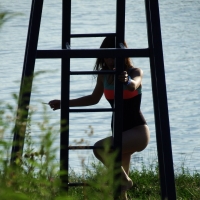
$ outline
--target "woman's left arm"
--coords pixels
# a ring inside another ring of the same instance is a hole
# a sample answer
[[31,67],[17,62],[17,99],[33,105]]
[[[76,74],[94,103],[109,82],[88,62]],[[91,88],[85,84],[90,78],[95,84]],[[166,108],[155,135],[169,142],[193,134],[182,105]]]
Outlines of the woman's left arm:
[[128,90],[132,91],[136,90],[140,86],[142,82],[143,72],[141,69],[137,68],[132,68],[129,75],[128,75],[127,71],[121,72],[123,73],[119,76],[119,80],[125,84],[126,85],[127,85]]

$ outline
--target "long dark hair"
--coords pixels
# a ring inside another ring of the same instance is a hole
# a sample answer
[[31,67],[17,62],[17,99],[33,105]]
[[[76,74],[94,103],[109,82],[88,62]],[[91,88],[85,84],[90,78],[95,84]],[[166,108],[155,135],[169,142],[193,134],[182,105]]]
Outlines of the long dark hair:
[[[113,36],[109,36],[105,38],[102,43],[100,47],[101,48],[115,48],[115,37]],[[96,71],[103,70],[107,70],[109,69],[106,64],[104,60],[104,58],[97,58],[96,61],[94,68],[94,70],[98,70]],[[125,58],[125,70],[129,70],[128,69],[133,67],[133,65],[130,58]],[[127,49],[128,47],[125,41],[124,40],[124,45]]]

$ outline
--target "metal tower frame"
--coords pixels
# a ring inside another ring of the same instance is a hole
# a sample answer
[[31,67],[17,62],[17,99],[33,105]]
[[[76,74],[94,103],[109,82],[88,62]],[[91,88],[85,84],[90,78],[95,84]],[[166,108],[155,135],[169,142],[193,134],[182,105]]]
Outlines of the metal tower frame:
[[[114,145],[113,149],[118,149],[119,153],[116,159],[119,168],[121,164],[121,136],[123,124],[121,118],[123,110],[123,85],[119,81],[115,81],[115,104],[114,109],[69,109],[70,76],[80,74],[94,74],[107,73],[114,74],[115,77],[123,71],[124,57],[149,57],[150,63],[152,86],[153,100],[155,120],[157,145],[161,191],[161,199],[165,199],[176,200],[176,194],[174,178],[173,161],[171,144],[170,129],[168,111],[163,54],[158,0],[144,0],[146,15],[148,39],[149,48],[143,49],[127,49],[120,47],[124,40],[125,30],[125,8],[126,4],[125,0],[116,0],[116,33],[76,34],[71,34],[71,0],[62,0],[62,48],[59,50],[37,50],[38,41],[43,4],[43,0],[32,0],[32,3],[26,47],[24,61],[18,107],[18,117],[15,125],[13,143],[11,155],[11,164],[14,164],[17,156],[22,155],[25,135],[26,123],[21,127],[21,122],[26,122],[28,115],[28,107],[30,102],[35,62],[36,59],[52,59],[61,58],[61,115],[60,152],[61,170],[68,171],[69,163],[69,149],[79,149],[79,147],[69,147],[69,130],[64,127],[68,126],[70,112],[114,112]],[[95,58],[98,57],[116,57],[116,72],[108,71],[104,72],[96,71],[90,71],[74,72],[70,71],[70,58]],[[70,49],[70,39],[77,37],[104,37],[109,35],[116,36],[116,49]],[[84,185],[84,183],[69,183],[67,174],[61,177],[66,189],[70,186],[75,186]],[[94,146],[85,146],[84,149],[94,149]],[[120,195],[120,187],[119,189],[115,196]],[[118,174],[113,178],[120,178]]]

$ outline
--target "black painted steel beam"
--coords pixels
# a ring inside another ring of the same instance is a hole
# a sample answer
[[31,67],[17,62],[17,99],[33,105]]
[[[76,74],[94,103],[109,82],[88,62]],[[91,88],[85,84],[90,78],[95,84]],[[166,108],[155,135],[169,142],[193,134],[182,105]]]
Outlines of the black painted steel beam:
[[[66,57],[62,57],[61,62],[61,116],[60,126],[61,128],[60,137],[60,167],[61,171],[65,171],[65,173],[60,176],[64,190],[68,190],[68,185],[69,179],[68,175],[69,167],[69,153],[68,149],[69,143],[69,105],[70,83],[70,58],[65,56]],[[70,46],[71,23],[71,0],[62,0],[62,50],[66,49],[66,43]]]
[[115,74],[115,71],[111,70],[113,71],[109,70],[102,70],[100,71],[72,71],[71,70],[70,75],[88,75],[103,74]]
[[[71,150],[81,150],[94,149],[103,149],[106,147],[102,146],[69,146],[68,149]],[[110,149],[114,149],[113,145],[112,147],[111,145]]]
[[158,154],[159,164],[160,177],[161,181],[161,196],[163,200],[165,199],[176,200],[176,194],[174,176],[173,161],[171,143],[170,129],[168,112],[167,97],[166,85],[165,78],[164,63],[162,45],[161,31],[160,22],[159,9],[158,0],[146,0],[145,2],[146,6],[146,10],[148,26],[147,25],[148,33],[148,38],[150,49],[150,59],[152,82],[152,87],[154,104],[154,108],[156,127],[156,133]]
[[36,53],[38,41],[40,25],[42,12],[43,2],[43,0],[33,0],[31,10],[29,24],[25,53],[24,62],[22,74],[20,90],[19,94],[18,107],[17,117],[16,119],[14,131],[13,143],[11,155],[11,164],[14,164],[16,158],[22,156],[25,136],[27,118],[28,118],[29,105],[30,101],[32,86],[33,78],[35,63]]
[[149,1],[147,0],[145,0],[146,14],[147,26],[148,40],[150,51],[150,58],[151,78],[152,86],[153,100],[154,106],[155,126],[156,131],[157,149],[159,166],[160,181],[161,197],[163,200],[167,195],[166,186],[165,168],[164,164],[163,151],[163,146],[162,141],[161,134],[159,134],[161,130],[160,129],[160,123],[159,110],[157,104],[158,106],[158,101],[157,86],[155,70],[154,59],[154,54],[153,49],[154,47],[152,37],[151,18],[150,14]]
[[116,36],[116,33],[88,33],[86,34],[71,34],[71,38],[75,38],[90,37],[101,37],[112,36]]
[[69,112],[108,112],[115,111],[115,107],[114,109],[110,108],[101,108],[97,109],[99,108],[94,109],[96,108],[91,109],[93,108],[89,108],[87,109],[69,109]]
[[[116,56],[116,63],[115,61],[116,72],[114,84],[114,90],[115,94],[114,101],[114,105],[115,111],[113,115],[113,131],[114,143],[114,147],[118,152],[117,157],[116,155],[114,170],[115,170],[114,179],[113,183],[119,182],[120,184],[117,186],[116,191],[114,194],[114,199],[118,199],[118,198],[121,194],[121,176],[122,154],[122,142],[123,122],[122,118],[123,114],[123,83],[118,80],[118,77],[124,70],[125,57],[133,57],[130,55],[128,55],[128,51],[125,50],[127,49],[121,49],[121,48],[120,44],[124,43],[125,39],[125,13],[126,1],[124,0],[117,0],[116,3],[116,48],[120,48],[113,51],[114,52],[120,51],[122,52],[117,55]],[[135,57],[137,52],[138,53],[144,52],[142,54],[143,57],[145,50],[138,51],[132,50],[132,51],[129,49],[131,53],[135,52]]]
[[107,57],[149,57],[149,49],[122,49],[118,48],[120,49],[73,49],[53,50],[37,50],[37,58],[40,59],[44,59],[49,58],[47,59],[60,58],[68,58],[66,57],[73,58],[88,58]]

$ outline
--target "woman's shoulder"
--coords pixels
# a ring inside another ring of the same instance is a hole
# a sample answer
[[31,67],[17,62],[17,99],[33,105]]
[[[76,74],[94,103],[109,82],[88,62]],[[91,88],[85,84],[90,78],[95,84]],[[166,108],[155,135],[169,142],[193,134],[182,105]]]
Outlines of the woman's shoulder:
[[134,74],[143,75],[143,70],[140,68],[131,66],[128,70],[128,74]]

